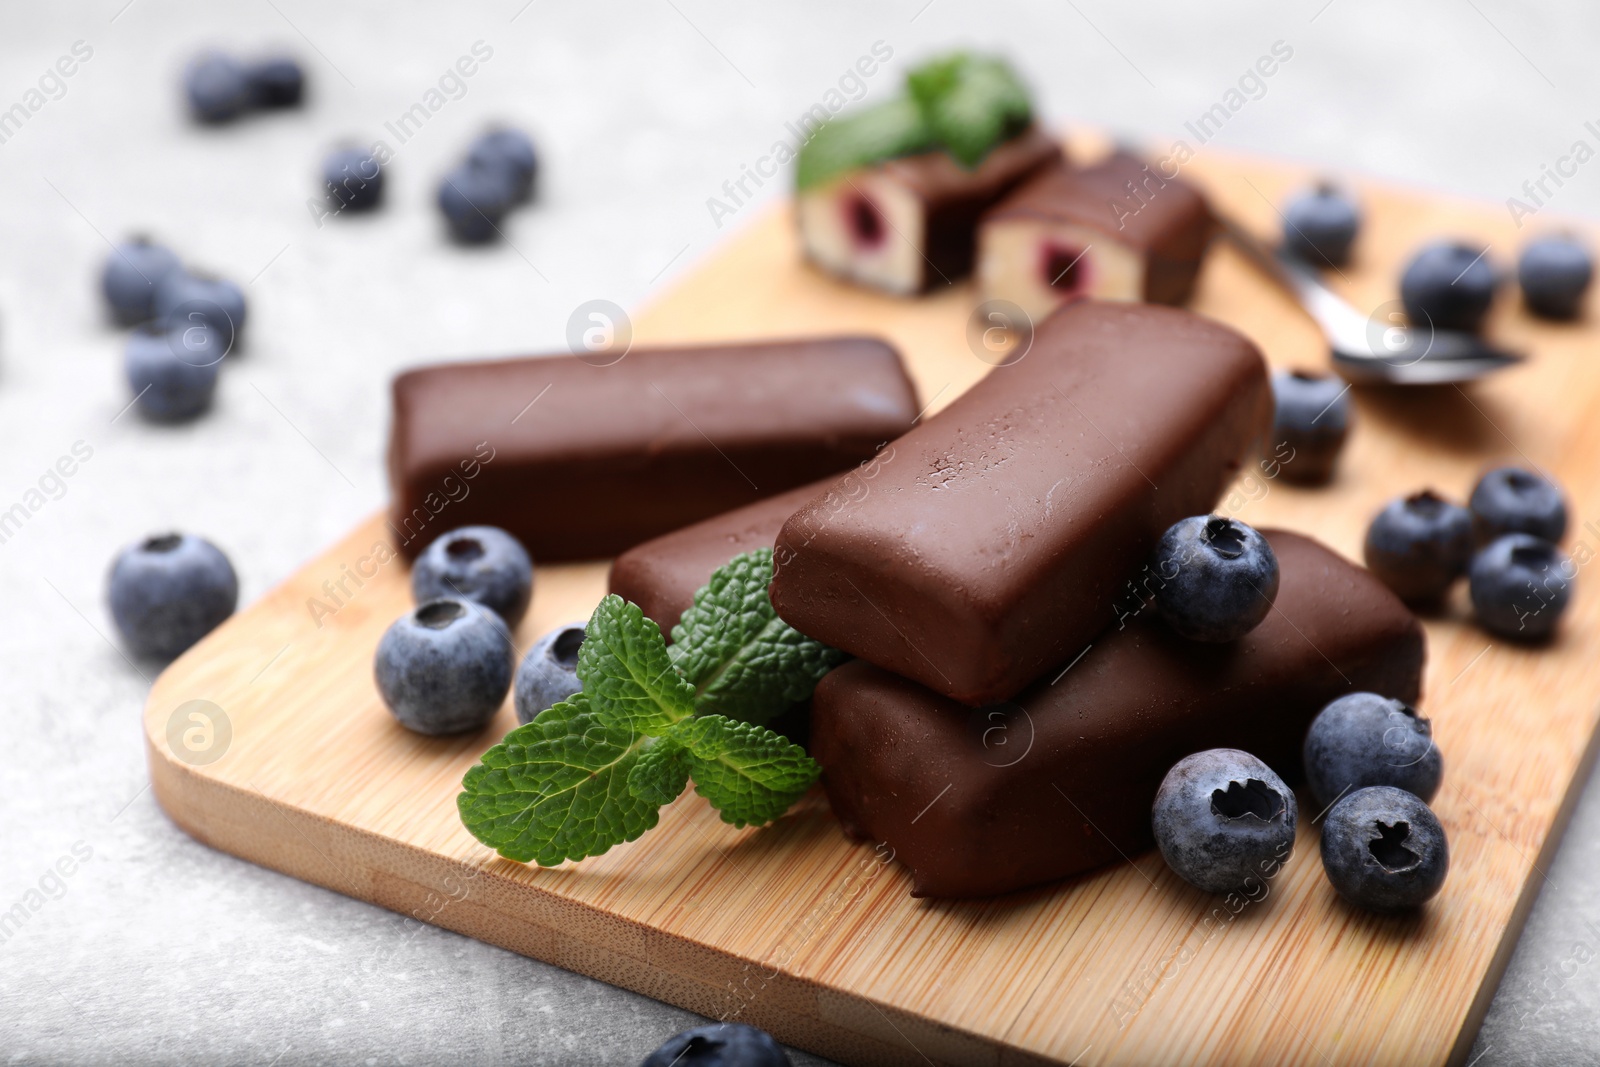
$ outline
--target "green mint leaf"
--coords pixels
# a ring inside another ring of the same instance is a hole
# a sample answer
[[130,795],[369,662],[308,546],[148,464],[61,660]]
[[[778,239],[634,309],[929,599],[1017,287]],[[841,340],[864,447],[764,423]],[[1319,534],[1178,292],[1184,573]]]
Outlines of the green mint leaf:
[[647,739],[624,724],[605,720],[592,709],[584,692],[541,713],[534,721],[510,732],[466,773],[457,805],[464,825],[479,840],[509,859],[549,866],[603,853],[616,844],[633,840],[657,824],[659,806],[633,795],[627,787],[628,777],[639,761]]
[[914,100],[900,97],[832,119],[822,125],[800,149],[797,162],[796,188],[804,190],[849,171],[891,158],[923,151],[933,146],[933,140],[922,111]]
[[932,136],[966,167],[974,167],[997,145],[1022,130],[1031,121],[1032,111],[1028,91],[1011,66],[999,58],[957,54],[922,65],[908,74],[907,85],[910,96],[917,103]]
[[640,734],[659,736],[672,724],[693,714],[694,688],[676,672],[657,624],[644,616],[638,606],[612,593],[601,600],[591,617],[580,649],[576,673],[594,711],[601,717]]
[[669,737],[686,748],[689,770],[697,792],[720,812],[723,820],[737,827],[767,824],[784,813],[820,776],[820,767],[799,746],[767,728],[709,714],[681,722],[673,728]]
[[707,586],[701,588],[675,628],[669,654],[681,674],[693,685],[695,714],[720,714],[734,719],[763,724],[793,704],[809,698],[817,682],[844,659],[843,653],[800,634],[776,615],[767,593],[773,577],[772,549],[761,549],[737,556],[713,573]]
[[673,738],[667,737],[654,742],[643,750],[628,775],[627,784],[629,791],[642,801],[660,806],[670,803],[683,792],[689,777],[689,752]]

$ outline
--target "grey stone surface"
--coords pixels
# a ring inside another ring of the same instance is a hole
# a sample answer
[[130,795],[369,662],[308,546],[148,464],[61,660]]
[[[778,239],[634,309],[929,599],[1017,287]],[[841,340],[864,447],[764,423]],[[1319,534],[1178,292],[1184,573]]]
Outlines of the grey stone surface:
[[[148,795],[138,719],[151,668],[128,663],[111,643],[101,595],[106,565],[121,542],[172,526],[207,534],[233,555],[248,603],[381,503],[387,376],[416,361],[559,348],[571,309],[594,297],[636,307],[754,213],[747,205],[716,225],[706,205],[879,39],[896,58],[868,83],[868,99],[883,96],[912,56],[954,43],[1009,49],[1038,87],[1044,114],[1174,140],[1279,39],[1294,55],[1214,138],[1217,145],[1387,175],[1503,202],[1590,133],[1600,74],[1591,59],[1600,13],[1593,5],[1320,0],[1053,4],[940,0],[763,4],[684,0],[555,5],[544,0],[446,4],[100,0],[0,10],[0,109],[10,108],[78,40],[94,54],[0,146],[0,511],[19,501],[77,441],[94,452],[0,548],[0,661],[7,746],[0,766],[0,908],[39,903],[0,943],[0,1053],[11,1063],[631,1063],[694,1018],[679,1010],[400,917],[210,851],[171,826]],[[138,228],[169,240],[190,260],[247,282],[252,317],[243,351],[228,360],[215,412],[186,428],[153,427],[126,413],[117,333],[101,319],[93,277],[111,239]],[[1589,791],[1473,1053],[1478,1064],[1570,1064],[1600,1060],[1600,901],[1600,791]],[[430,185],[491,117],[527,123],[545,149],[544,196],[509,223],[510,244],[480,252],[445,245]],[[248,51],[282,44],[308,61],[311,106],[202,132],[184,121],[175,85],[183,60],[207,42]],[[388,207],[378,217],[315,222],[308,208],[321,149],[345,135],[396,147]],[[481,40],[493,53],[403,146],[386,128]],[[1600,211],[1600,188],[1585,170],[1549,196],[1552,214]],[[67,878],[49,872],[76,848],[93,854]]]

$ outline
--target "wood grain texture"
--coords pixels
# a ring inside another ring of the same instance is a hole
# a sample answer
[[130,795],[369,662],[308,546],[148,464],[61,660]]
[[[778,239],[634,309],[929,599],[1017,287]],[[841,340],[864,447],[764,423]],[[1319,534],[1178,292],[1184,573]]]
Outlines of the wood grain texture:
[[[1582,573],[1569,616],[1553,646],[1532,651],[1491,639],[1468,622],[1463,596],[1427,627],[1431,647],[1423,710],[1433,718],[1447,773],[1435,807],[1450,836],[1453,870],[1440,897],[1415,918],[1376,918],[1341,905],[1321,874],[1314,830],[1303,821],[1297,855],[1260,900],[1235,907],[1185,886],[1152,853],[1064,885],[985,902],[916,901],[885,850],[846,841],[818,790],[772,828],[734,831],[692,792],[665,809],[658,829],[603,856],[549,870],[494,858],[459,825],[454,801],[463,772],[515,722],[509,704],[483,733],[451,739],[419,738],[394,725],[376,695],[370,667],[378,636],[410,603],[405,565],[361,563],[386,535],[376,516],[177,661],[153,686],[145,717],[153,790],[172,819],[202,841],[271,868],[711,1016],[743,1019],[826,1056],[859,1064],[1436,1064],[1464,1059],[1592,753],[1600,670],[1594,654],[1600,602]],[[1387,498],[1427,485],[1461,499],[1485,464],[1505,458],[1550,470],[1569,490],[1576,522],[1568,546],[1586,561],[1600,542],[1600,350],[1593,327],[1536,324],[1506,295],[1490,323],[1491,335],[1536,353],[1532,363],[1477,386],[1408,392],[1356,391],[1357,422],[1335,484],[1315,491],[1248,474],[1221,508],[1250,522],[1303,529],[1357,560],[1366,522]],[[963,285],[917,301],[888,299],[831,282],[799,264],[787,208],[757,218],[635,322],[637,344],[865,330],[890,337],[908,357],[923,401],[936,411],[988,370],[965,341],[974,292]],[[1503,265],[1523,239],[1502,210],[1415,191],[1362,184],[1368,219],[1357,262],[1332,281],[1365,311],[1392,299],[1400,265],[1421,241],[1445,233],[1483,242]],[[1322,366],[1323,343],[1299,312],[1226,248],[1215,250],[1193,306],[1252,335],[1276,365]],[[1277,230],[1274,207],[1308,172],[1203,150],[1183,172],[1262,234]],[[520,643],[588,611],[604,590],[604,564],[541,568]],[[202,764],[167,736],[177,709],[190,700],[210,700],[225,713],[232,737],[218,759]],[[345,578],[335,606],[322,586]],[[337,609],[314,618],[313,598]]]

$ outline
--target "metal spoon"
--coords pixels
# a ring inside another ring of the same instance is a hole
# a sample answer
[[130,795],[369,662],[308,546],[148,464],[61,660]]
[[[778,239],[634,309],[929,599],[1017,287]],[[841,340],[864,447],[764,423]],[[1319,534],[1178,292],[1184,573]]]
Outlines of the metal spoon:
[[1253,264],[1281,285],[1321,328],[1329,344],[1335,369],[1351,382],[1426,385],[1467,382],[1523,361],[1522,355],[1489,345],[1472,334],[1384,323],[1362,314],[1327,286],[1314,268],[1296,259],[1270,250],[1232,218],[1218,217],[1225,234]]

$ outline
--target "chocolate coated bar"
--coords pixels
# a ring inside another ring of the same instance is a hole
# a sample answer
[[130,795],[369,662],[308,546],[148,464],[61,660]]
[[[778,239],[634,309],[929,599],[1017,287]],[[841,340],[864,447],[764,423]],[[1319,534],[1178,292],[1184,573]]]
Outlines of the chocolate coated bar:
[[465,524],[502,526],[520,539],[538,562],[607,557],[668,531],[848,469],[909,428],[918,411],[913,388],[896,351],[880,339],[844,338],[632,351],[613,365],[596,366],[569,355],[441,365],[405,372],[393,382],[394,411],[388,457],[392,488],[391,532],[405,555],[413,558],[435,535]]
[[737,555],[773,545],[780,527],[796,510],[827,491],[834,480],[830,478],[718,515],[635,546],[614,559],[609,576],[608,591],[634,603],[668,635],[691,603],[696,592],[708,582],[713,571]]
[[978,230],[978,282],[987,298],[1013,301],[1037,321],[1061,302],[1079,297],[1178,304],[1189,299],[1216,225],[1201,191],[1175,174],[1169,177],[1131,154],[1119,152],[1085,169],[1051,168],[1022,185],[985,215]]
[[976,228],[981,214],[1031,175],[1063,159],[1059,142],[1033,126],[996,147],[973,169],[965,168],[943,149],[889,160],[842,175],[798,195],[798,222],[805,255],[825,271],[904,296],[958,280],[972,269]]
[[838,510],[811,503],[788,520],[778,537],[772,601],[780,616],[801,632],[971,705],[1010,697],[1052,665],[1065,663],[1114,620],[1113,600],[1172,521],[1209,511],[1270,422],[1272,402],[1264,363],[1254,344],[1232,330],[1181,310],[1145,305],[1081,302],[1067,305],[1040,325],[1024,358],[995,369],[947,408],[892,444],[858,501]]
[[[853,837],[887,843],[914,874],[916,895],[961,897],[986,896],[1047,882],[1135,856],[1152,845],[1150,810],[1160,780],[1178,759],[1201,748],[1237,747],[1260,757],[1291,782],[1299,780],[1299,752],[1308,723],[1328,700],[1365,689],[1413,703],[1419,696],[1425,652],[1423,629],[1396,596],[1366,571],[1306,537],[1283,531],[1264,531],[1281,565],[1281,582],[1275,608],[1260,626],[1231,646],[1204,645],[1177,637],[1149,609],[1124,629],[1107,631],[1065,674],[1047,673],[1014,702],[973,710],[858,659],[825,676],[814,693],[811,746],[834,810]],[[1296,861],[1316,863],[1314,843],[1309,853]]]

